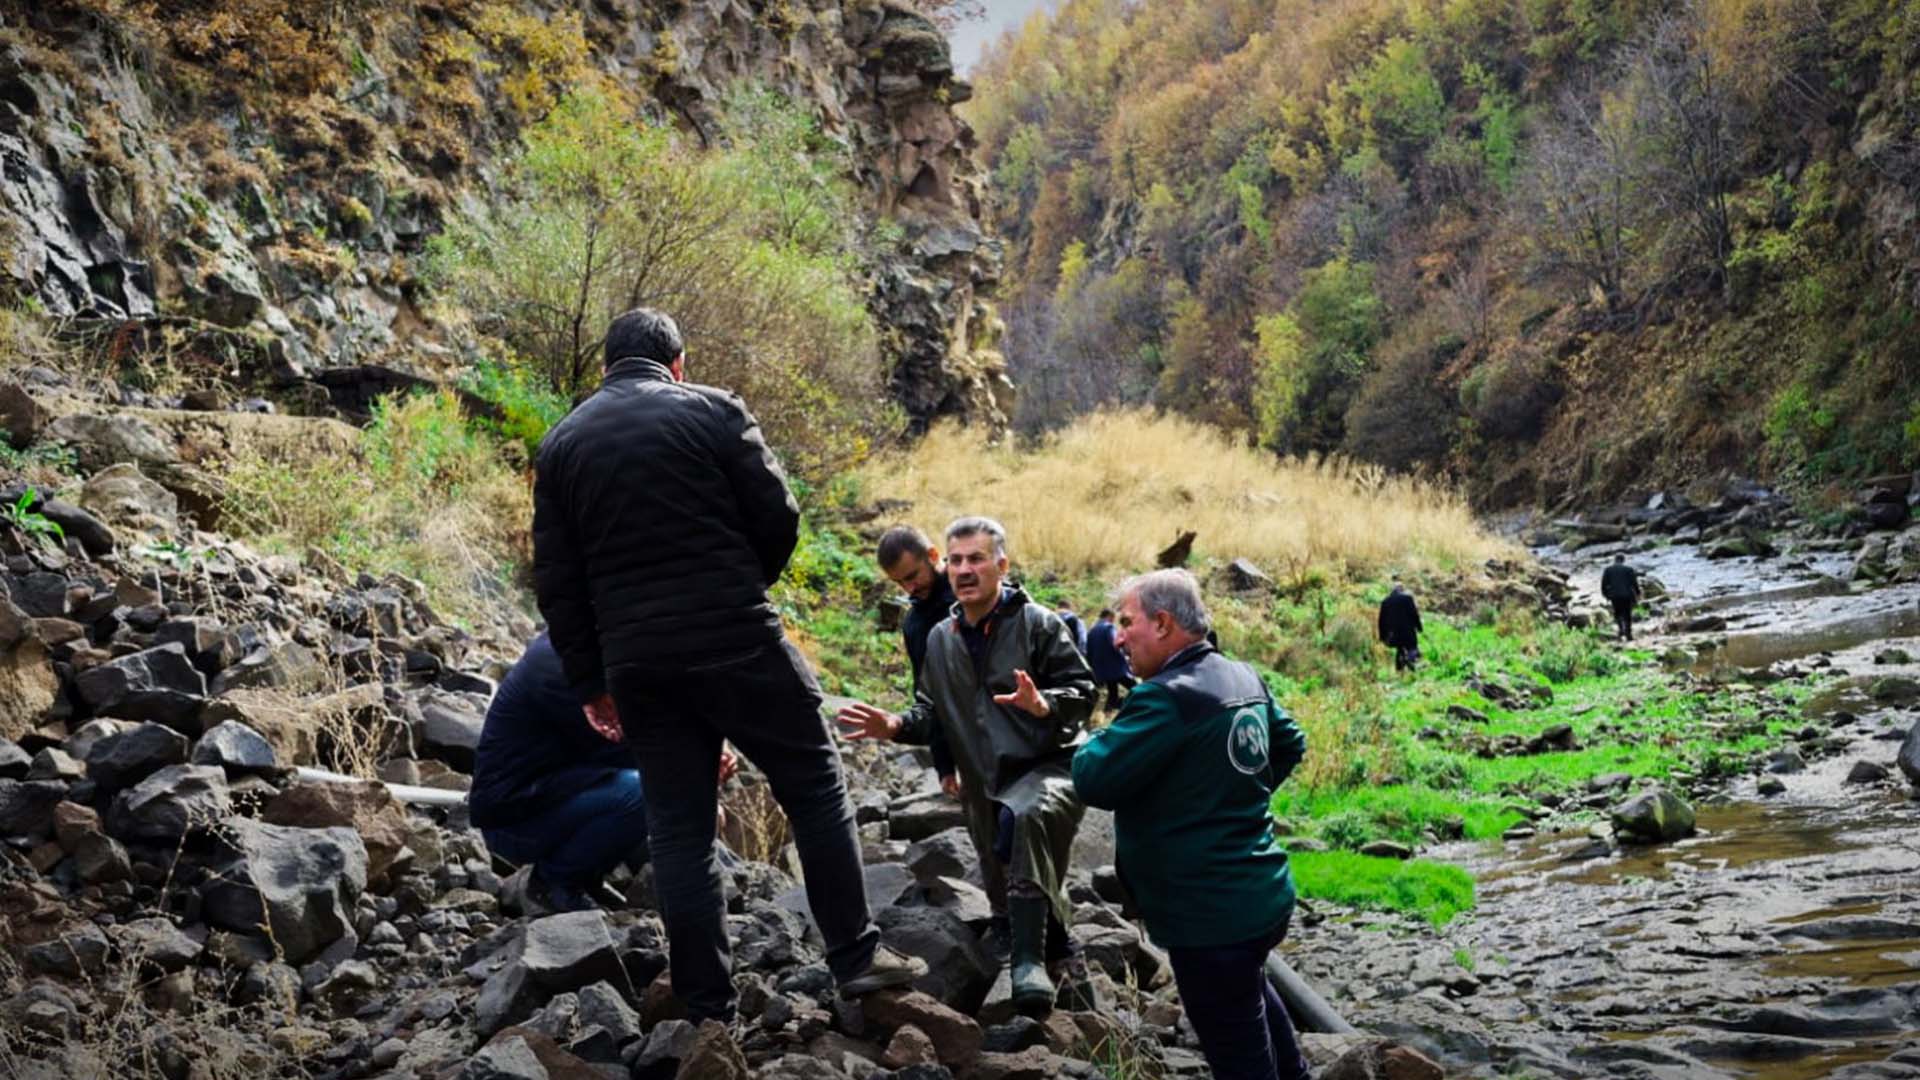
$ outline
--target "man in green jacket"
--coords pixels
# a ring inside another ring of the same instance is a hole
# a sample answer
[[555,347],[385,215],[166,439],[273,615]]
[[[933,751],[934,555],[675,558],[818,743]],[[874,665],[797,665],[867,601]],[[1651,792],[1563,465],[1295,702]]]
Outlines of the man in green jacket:
[[1072,841],[1085,808],[1073,793],[1070,766],[1096,699],[1091,670],[1059,617],[1004,581],[1009,567],[1005,531],[991,519],[970,516],[951,523],[945,535],[948,574],[957,601],[950,616],[930,632],[912,709],[899,717],[861,702],[844,707],[836,718],[851,739],[873,738],[923,744],[942,731],[958,768],[960,795],[990,898],[1008,917],[1013,1002],[1017,1008],[1034,1011],[1050,1008],[1056,992],[1046,961],[1066,958],[1070,907],[1063,888]]
[[1074,785],[1085,804],[1114,810],[1119,872],[1153,939],[1168,950],[1185,1008],[1216,1080],[1293,1080],[1309,1075],[1284,1006],[1264,976],[1265,959],[1287,930],[1295,900],[1286,854],[1275,840],[1269,809],[1272,793],[1302,758],[1306,740],[1249,665],[1228,659],[1209,643],[1210,620],[1193,574],[1176,568],[1126,580],[1116,592],[1117,644],[1143,682],[1132,691],[1115,720],[1081,747],[1071,766]]

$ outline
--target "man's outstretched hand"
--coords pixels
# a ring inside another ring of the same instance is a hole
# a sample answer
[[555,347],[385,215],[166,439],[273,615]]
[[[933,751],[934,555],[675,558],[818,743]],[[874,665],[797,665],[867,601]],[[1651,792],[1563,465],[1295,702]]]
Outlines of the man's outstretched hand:
[[624,731],[614,701],[609,694],[604,693],[583,706],[583,711],[590,726],[594,731],[610,742],[620,742],[624,740]]
[[941,788],[951,798],[958,799],[963,795],[964,786],[960,776],[956,773],[941,777]]
[[1028,673],[1023,670],[1014,671],[1016,683],[1015,691],[1010,694],[995,695],[993,699],[996,704],[1011,706],[1019,709],[1037,718],[1044,718],[1052,712],[1051,705],[1039,691]]
[[873,739],[890,742],[901,730],[902,722],[898,716],[864,703],[855,702],[839,710],[835,718],[846,738],[851,740]]

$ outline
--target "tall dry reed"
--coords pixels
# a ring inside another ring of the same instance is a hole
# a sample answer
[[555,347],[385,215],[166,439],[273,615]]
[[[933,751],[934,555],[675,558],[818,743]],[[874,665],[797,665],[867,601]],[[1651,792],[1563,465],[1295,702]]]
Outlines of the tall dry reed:
[[1193,421],[1137,410],[1090,415],[1034,448],[988,447],[981,432],[943,424],[910,450],[872,462],[861,474],[867,493],[911,502],[904,516],[936,536],[950,519],[966,514],[992,515],[1007,527],[1015,560],[1030,570],[1105,575],[1151,568],[1156,553],[1188,529],[1196,533],[1195,553],[1219,559],[1248,558],[1276,576],[1315,567],[1361,578],[1387,569],[1443,569],[1516,552],[1511,545],[1485,532],[1457,493],[1429,482],[1390,475],[1378,467],[1335,457],[1283,460]]

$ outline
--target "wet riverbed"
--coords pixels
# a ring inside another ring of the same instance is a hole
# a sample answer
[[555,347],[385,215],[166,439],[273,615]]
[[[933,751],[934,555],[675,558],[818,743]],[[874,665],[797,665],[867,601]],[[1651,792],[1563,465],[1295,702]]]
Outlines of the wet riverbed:
[[[1660,652],[1675,646],[1715,658],[1714,671],[1733,673],[1785,662],[1817,668],[1833,687],[1808,703],[1808,719],[1840,736],[1844,748],[1780,779],[1786,790],[1763,798],[1749,776],[1698,809],[1698,836],[1660,847],[1615,847],[1577,830],[1510,843],[1456,844],[1423,853],[1472,869],[1479,882],[1478,909],[1437,934],[1391,918],[1333,918],[1302,928],[1289,953],[1356,1024],[1412,1041],[1460,1074],[1807,1080],[1816,1077],[1920,1077],[1920,809],[1900,776],[1864,786],[1846,780],[1858,760],[1890,765],[1913,714],[1875,702],[1868,682],[1912,667],[1873,662],[1890,644],[1920,654],[1920,588],[1855,593],[1838,579],[1837,557],[1710,563],[1688,548],[1631,557],[1665,583],[1671,596],[1646,645]],[[1724,630],[1670,634],[1664,627],[1707,610],[1727,619]],[[1577,588],[1597,589],[1599,560],[1570,561]]]

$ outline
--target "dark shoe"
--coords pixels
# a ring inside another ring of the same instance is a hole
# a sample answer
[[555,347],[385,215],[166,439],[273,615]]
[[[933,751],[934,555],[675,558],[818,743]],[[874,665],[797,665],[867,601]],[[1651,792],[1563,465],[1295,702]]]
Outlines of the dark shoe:
[[908,986],[927,973],[928,969],[924,961],[917,958],[903,955],[885,946],[877,946],[873,957],[867,968],[858,975],[841,982],[839,992],[843,999],[850,1000],[881,990]]
[[1046,935],[1051,905],[1046,898],[1017,897],[1009,900],[1009,916],[1011,939],[1011,998],[1015,1009],[1024,1013],[1044,1013],[1051,1010],[1056,994],[1056,987],[1047,972],[1045,961]]
[[531,880],[530,894],[542,901],[552,911],[558,913],[598,910],[599,906],[587,892],[572,885],[544,881],[537,872]]

